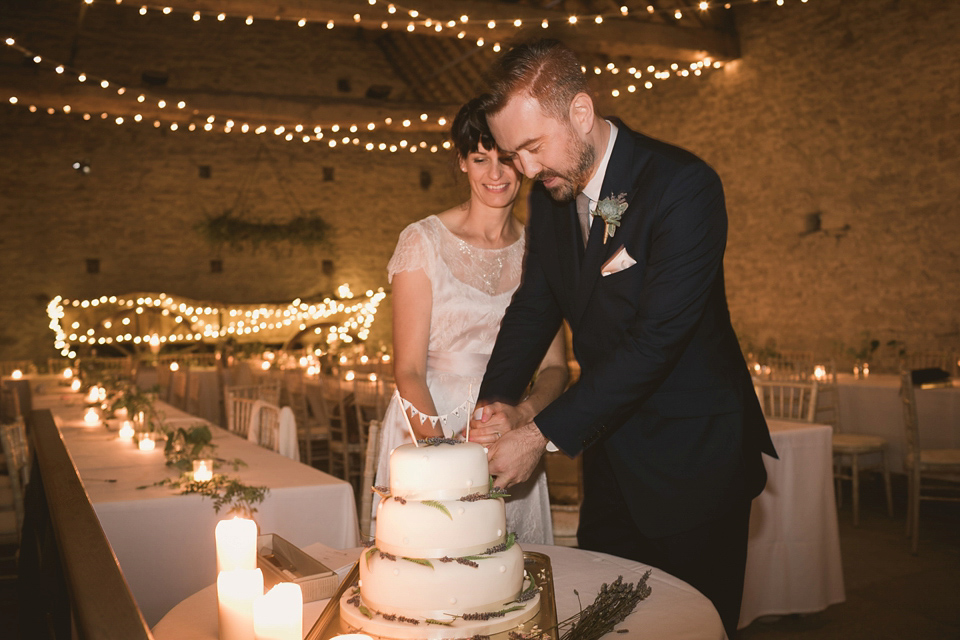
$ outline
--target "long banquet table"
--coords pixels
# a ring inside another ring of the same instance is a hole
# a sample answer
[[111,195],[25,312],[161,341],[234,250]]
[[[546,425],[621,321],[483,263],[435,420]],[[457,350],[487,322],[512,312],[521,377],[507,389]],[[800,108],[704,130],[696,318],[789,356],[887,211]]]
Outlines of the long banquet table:
[[[851,374],[838,374],[837,379],[838,386],[841,430],[846,433],[857,433],[881,436],[888,441],[887,461],[891,472],[903,473],[904,424],[902,403],[899,394],[900,382],[899,376],[887,374],[872,374],[860,380]],[[926,448],[960,448],[960,380],[954,379],[952,387],[915,390],[921,445]]]
[[[177,475],[166,465],[162,450],[140,451],[133,444],[118,440],[115,428],[85,426],[82,420],[82,396],[64,391],[34,397],[34,408],[48,408],[53,412],[63,439],[127,581],[148,624],[154,625],[172,606],[216,579],[215,526],[226,515],[215,513],[210,499],[197,495],[181,495],[169,487],[154,486],[155,482]],[[353,490],[348,483],[260,447],[211,424],[216,457],[225,460],[241,459],[247,465],[234,472],[231,467],[217,470],[240,479],[244,484],[270,487],[265,500],[257,506],[255,518],[263,532],[276,533],[299,547],[318,542],[338,548],[352,548],[358,544],[358,528]],[[190,426],[204,421],[162,403],[158,403],[170,426]]]
[[[720,640],[726,638],[719,616],[708,599],[686,583],[654,568],[647,583],[653,591],[618,628],[626,631],[609,636],[624,639],[655,638],[659,640]],[[550,557],[555,588],[558,622],[566,619],[591,602],[602,584],[612,582],[621,574],[626,582],[636,582],[649,567],[645,565],[605,554],[563,547],[524,544],[522,549],[546,554]],[[216,640],[218,636],[216,585],[211,584],[188,598],[172,609],[152,630],[156,640]],[[305,551],[331,568],[338,568],[341,579],[359,555],[359,548],[347,554],[326,548],[323,544],[306,547]],[[305,634],[310,630],[328,601],[322,600],[304,605],[303,628]]]
[[829,425],[803,423],[768,419],[768,426],[780,459],[764,457],[768,478],[766,488],[752,503],[744,593],[739,624],[741,629],[760,616],[815,612],[845,600],[837,518],[833,486],[831,430]]

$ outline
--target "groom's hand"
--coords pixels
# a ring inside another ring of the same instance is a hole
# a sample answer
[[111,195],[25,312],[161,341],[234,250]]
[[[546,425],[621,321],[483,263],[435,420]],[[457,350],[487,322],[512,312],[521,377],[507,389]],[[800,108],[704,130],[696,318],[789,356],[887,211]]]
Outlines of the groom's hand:
[[507,432],[488,447],[489,473],[495,477],[494,485],[501,488],[507,488],[530,478],[546,448],[547,440],[532,421],[517,429]]

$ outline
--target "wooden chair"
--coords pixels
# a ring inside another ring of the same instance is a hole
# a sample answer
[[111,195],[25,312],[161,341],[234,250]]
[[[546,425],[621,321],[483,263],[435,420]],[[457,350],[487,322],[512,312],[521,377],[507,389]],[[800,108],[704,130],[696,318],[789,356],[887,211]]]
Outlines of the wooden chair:
[[380,420],[372,420],[368,426],[366,448],[359,497],[359,520],[361,540],[372,539],[371,527],[373,494],[372,490],[379,461],[380,449]]
[[766,378],[773,380],[806,381],[810,380],[814,372],[814,355],[812,351],[782,351],[779,355],[768,358],[764,364],[770,368]]
[[312,411],[308,397],[306,381],[301,371],[297,370],[285,372],[283,386],[287,404],[293,412],[296,421],[302,461],[311,466],[330,470],[330,422],[322,407]]
[[927,368],[939,368],[952,375],[955,370],[956,359],[949,353],[945,351],[916,351],[918,352],[907,353],[904,357],[904,364],[907,370],[911,370]]
[[337,377],[322,377],[321,382],[321,396],[330,426],[330,473],[351,483],[359,493],[362,470],[362,459],[366,448],[364,434],[355,421],[354,417],[347,412],[347,400],[342,381]]
[[169,399],[170,404],[181,410],[186,410],[187,402],[189,370],[186,366],[181,366],[179,370],[173,373],[172,378]]
[[25,425],[22,419],[18,419],[13,423],[0,426],[0,440],[8,472],[8,476],[3,476],[0,485],[0,493],[9,494],[13,510],[0,507],[0,519],[6,523],[11,512],[13,516],[9,524],[14,526],[2,526],[4,535],[12,529],[14,534],[9,537],[19,542],[24,519],[24,495],[30,472],[29,466],[30,462]]
[[228,430],[244,438],[247,437],[254,405],[259,399],[237,396],[228,393],[226,401],[230,409],[228,413],[229,417],[227,425]]
[[200,391],[201,377],[198,375],[189,375],[187,383],[187,393],[185,403],[185,411],[192,415],[200,415]]
[[915,556],[918,552],[919,530],[919,510],[922,500],[953,501],[960,501],[960,488],[955,483],[960,482],[960,449],[922,449],[920,443],[920,437],[914,386],[910,370],[905,369],[901,370],[901,397],[903,405],[906,444],[904,466],[908,481],[908,501],[906,531],[911,541],[912,552]]
[[[250,399],[254,400],[259,399],[279,406],[280,387],[275,381],[268,381],[263,384],[245,385],[235,385],[224,387],[224,405],[227,428],[232,431],[235,420],[234,412],[236,407],[231,399],[237,398]],[[240,419],[249,424],[249,416],[241,416]]]
[[[281,409],[277,405],[260,400],[254,400],[255,407],[251,407],[251,421],[248,426],[256,419],[257,423],[256,441],[262,447],[278,452],[280,443],[279,433],[280,413]],[[255,417],[252,411],[256,411]]]
[[383,384],[374,374],[367,374],[373,376],[373,380],[366,375],[357,375],[353,381],[353,403],[358,427],[362,433],[366,433],[371,422],[382,420],[386,407]]
[[754,383],[765,417],[813,423],[817,405],[818,382],[798,382],[783,380],[761,380]]

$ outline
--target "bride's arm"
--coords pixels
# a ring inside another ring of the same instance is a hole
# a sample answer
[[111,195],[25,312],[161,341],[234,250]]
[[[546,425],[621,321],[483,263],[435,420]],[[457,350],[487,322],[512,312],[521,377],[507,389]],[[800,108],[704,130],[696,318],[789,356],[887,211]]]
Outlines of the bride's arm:
[[[430,281],[423,268],[412,271],[397,272],[393,277],[392,290],[393,310],[394,368],[395,380],[399,394],[421,412],[428,415],[437,415],[437,411],[426,382],[426,366],[432,306],[432,291]],[[429,420],[423,423],[408,413],[418,438],[443,435],[439,425],[433,426]]]

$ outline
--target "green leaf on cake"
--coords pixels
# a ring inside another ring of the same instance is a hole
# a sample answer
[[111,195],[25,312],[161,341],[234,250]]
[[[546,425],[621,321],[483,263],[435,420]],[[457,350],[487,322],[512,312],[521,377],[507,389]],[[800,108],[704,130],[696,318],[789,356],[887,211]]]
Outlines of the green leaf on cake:
[[361,604],[362,605],[358,605],[358,609],[360,613],[369,619],[373,619],[373,614],[368,608]]
[[505,544],[505,550],[509,549],[515,544],[516,540],[516,535],[513,531],[507,534]]
[[449,518],[453,520],[452,516],[447,507],[441,502],[437,500],[422,500],[422,504],[429,506],[442,512]]
[[427,618],[424,623],[429,624],[447,626],[452,626],[452,621],[442,621],[434,619]]
[[472,555],[468,556],[464,556],[459,559],[472,561],[476,561],[490,559],[490,556],[480,555]]
[[365,553],[365,560],[367,564],[368,570],[370,567],[370,559],[375,553],[379,551],[377,547],[372,547]]
[[424,566],[428,567],[432,569],[434,568],[432,564],[429,560],[421,558],[417,558],[403,557],[402,559]]

